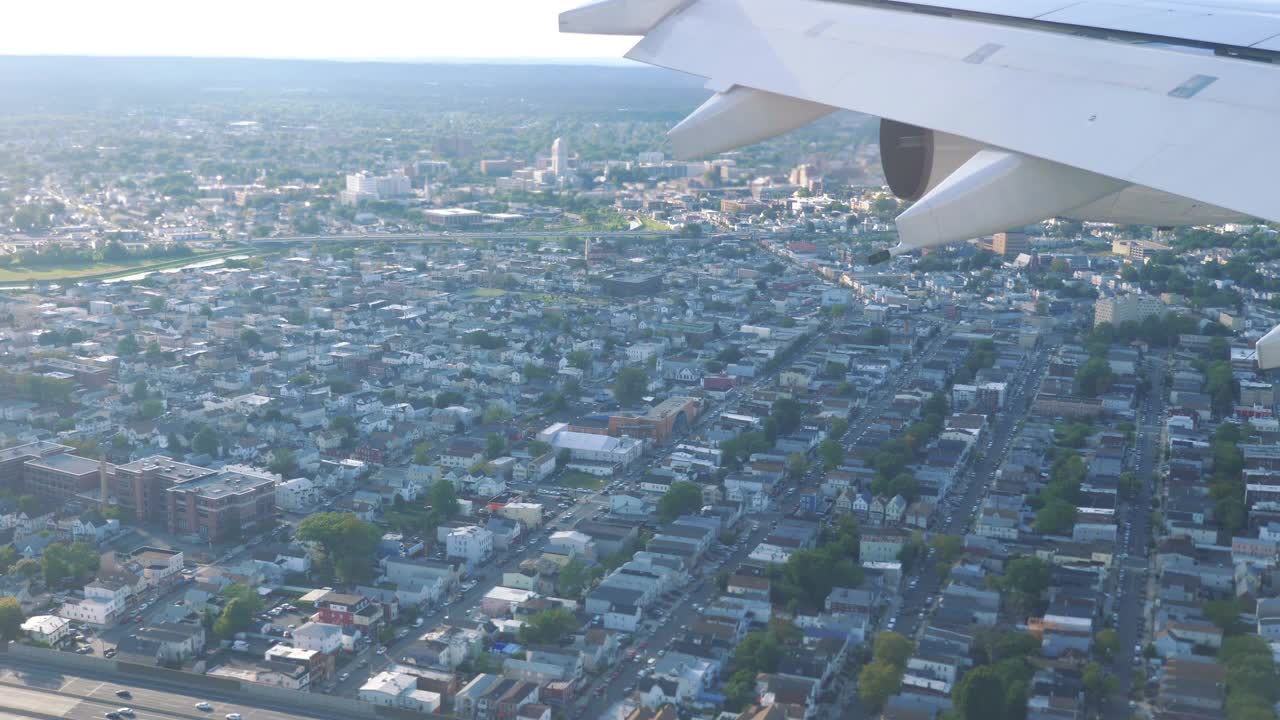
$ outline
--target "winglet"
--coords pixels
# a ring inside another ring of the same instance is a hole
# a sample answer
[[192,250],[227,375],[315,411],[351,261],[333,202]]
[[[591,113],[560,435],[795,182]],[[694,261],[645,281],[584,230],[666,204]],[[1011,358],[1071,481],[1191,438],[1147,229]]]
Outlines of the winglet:
[[687,4],[690,0],[596,0],[586,5],[559,14],[559,32],[590,34],[643,36],[664,19]]

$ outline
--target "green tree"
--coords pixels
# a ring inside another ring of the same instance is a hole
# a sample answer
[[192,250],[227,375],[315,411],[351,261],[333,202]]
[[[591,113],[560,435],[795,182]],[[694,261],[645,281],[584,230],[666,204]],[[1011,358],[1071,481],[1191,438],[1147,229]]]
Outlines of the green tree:
[[971,670],[958,682],[953,691],[953,704],[961,720],[990,720],[1006,718],[1006,687],[996,671],[991,665],[977,667]]
[[95,548],[84,543],[74,543],[70,545],[63,543],[53,543],[45,548],[40,561],[46,585],[52,588],[67,580],[82,580],[100,567],[101,558]]
[[589,370],[592,364],[592,357],[590,352],[583,350],[577,350],[570,353],[568,357],[568,361],[570,366],[585,372]]
[[450,519],[457,515],[459,507],[455,488],[449,480],[441,478],[432,484],[428,496],[428,501],[433,511],[445,520]]
[[268,466],[269,471],[287,478],[291,476],[295,468],[295,458],[292,449],[281,447],[273,450]]
[[130,395],[133,401],[139,403],[147,399],[149,395],[147,383],[145,379],[139,379],[133,384]]
[[356,424],[354,419],[349,416],[343,415],[338,415],[331,419],[329,425],[329,429],[342,433],[349,438],[355,434],[356,430]]
[[431,461],[432,442],[428,441],[424,441],[414,446],[414,456],[413,463],[419,465],[429,465]]
[[858,693],[862,702],[870,708],[879,709],[891,697],[897,694],[901,688],[901,684],[903,673],[901,669],[885,661],[876,660],[863,667],[858,678]]
[[641,400],[647,390],[649,379],[647,373],[642,369],[628,366],[620,371],[614,385],[614,395],[618,402],[624,405],[635,405]]
[[495,403],[486,407],[481,420],[486,424],[493,424],[505,422],[511,418],[511,412],[501,404]]
[[1119,649],[1119,640],[1117,630],[1107,628],[1099,631],[1095,636],[1095,646],[1101,657],[1108,660],[1113,657]]
[[212,456],[216,454],[218,447],[218,435],[208,426],[204,426],[197,432],[192,441],[192,448],[195,452]]
[[40,576],[42,572],[42,565],[40,561],[29,558],[25,558],[16,562],[11,569],[13,573],[30,581]]
[[828,470],[836,468],[844,461],[845,453],[844,449],[840,442],[833,439],[828,438],[819,445],[818,454],[822,460],[824,468]]
[[0,575],[7,574],[10,570],[19,560],[19,556],[12,545],[6,545],[0,548]]
[[561,642],[572,634],[579,624],[573,614],[563,608],[554,608],[536,613],[528,618],[519,631],[519,641],[524,644],[555,644]]
[[948,564],[953,563],[959,559],[963,552],[963,540],[959,535],[935,534],[930,541],[930,546],[935,552],[939,560]]
[[1118,481],[1118,492],[1121,497],[1125,499],[1131,499],[1135,498],[1139,495],[1141,488],[1141,483],[1134,472],[1127,471],[1120,474]]
[[262,342],[261,334],[251,328],[245,328],[239,335],[240,342],[245,346],[251,348],[255,348],[260,346]]
[[382,534],[375,526],[362,521],[353,514],[327,512],[308,516],[299,523],[295,535],[300,541],[317,543],[322,553],[324,561],[330,563],[336,576],[343,581],[361,580],[372,576],[374,567],[374,552]]
[[18,599],[11,596],[0,597],[0,640],[11,641],[18,639],[21,632],[21,624],[26,620]]
[[849,425],[848,421],[842,418],[836,418],[831,421],[828,434],[832,438],[838,441],[847,433]]
[[754,701],[755,697],[756,680],[754,671],[744,670],[736,670],[725,684],[724,692],[726,699],[726,708],[735,712],[739,711]]
[[214,635],[220,639],[230,639],[237,633],[246,630],[254,618],[255,612],[252,604],[241,597],[234,597],[227,602],[214,624],[213,629]]
[[1066,533],[1074,527],[1077,511],[1077,507],[1065,500],[1054,499],[1037,511],[1035,518],[1035,528],[1039,533],[1056,535]]
[[1222,629],[1225,634],[1236,634],[1239,630],[1239,625],[1242,608],[1240,602],[1234,598],[1210,601],[1205,604],[1203,612],[1206,618]]
[[557,589],[560,596],[573,599],[579,599],[600,574],[599,566],[588,567],[586,563],[578,558],[573,558],[558,572]]
[[1104,358],[1093,357],[1080,366],[1075,375],[1075,381],[1081,393],[1088,397],[1096,397],[1108,391],[1114,379],[1114,375],[1108,362]]
[[668,523],[683,515],[695,512],[702,507],[703,498],[701,488],[696,484],[688,482],[674,482],[658,501],[657,510],[659,520],[663,523]]
[[489,433],[486,438],[485,458],[493,459],[502,455],[506,449],[506,441],[504,437],[497,433]]
[[1000,588],[1006,591],[1021,610],[1032,612],[1040,607],[1044,595],[1052,581],[1051,566],[1041,558],[1030,556],[1021,556],[1010,560],[1006,566],[1005,573],[998,581]]
[[1116,685],[1114,676],[1110,675],[1098,662],[1090,662],[1083,668],[1082,679],[1086,696],[1086,701],[1098,704],[1115,692]]
[[794,478],[799,478],[804,476],[808,470],[808,463],[805,455],[797,452],[788,455],[786,459],[786,467],[790,476]]
[[775,422],[777,435],[786,436],[799,429],[802,421],[802,408],[799,402],[788,398],[784,398],[775,401],[772,406],[770,416]]
[[140,344],[133,335],[126,335],[117,342],[116,349],[116,354],[122,357],[131,357],[137,355],[141,350]]
[[149,420],[154,419],[162,415],[165,409],[164,404],[160,399],[154,398],[149,398],[141,403],[139,410],[139,417],[144,420]]
[[877,660],[883,660],[898,668],[905,668],[908,660],[914,651],[914,644],[901,634],[891,631],[884,631],[877,634],[874,644],[873,657]]

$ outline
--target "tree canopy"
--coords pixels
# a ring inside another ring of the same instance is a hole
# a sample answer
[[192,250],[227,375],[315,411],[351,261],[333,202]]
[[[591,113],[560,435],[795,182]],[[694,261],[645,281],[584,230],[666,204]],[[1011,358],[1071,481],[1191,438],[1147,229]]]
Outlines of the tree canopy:
[[553,608],[536,613],[528,618],[519,630],[519,639],[522,644],[553,644],[561,642],[570,636],[578,628],[578,623],[573,614],[562,608]]
[[641,401],[647,390],[649,379],[645,370],[635,367],[627,367],[620,371],[614,385],[614,395],[618,402],[624,405],[634,405]]
[[768,572],[772,582],[774,601],[792,607],[821,608],[826,598],[834,587],[857,587],[862,579],[862,569],[858,562],[860,530],[852,518],[842,517],[838,523],[824,530],[819,546],[813,549],[795,551],[782,565],[771,565]]
[[52,588],[68,580],[78,582],[85,579],[99,568],[101,561],[100,553],[92,546],[79,542],[69,545],[62,543],[53,543],[46,547],[40,559],[46,585]]
[[303,519],[297,527],[296,536],[300,541],[317,543],[323,554],[323,560],[329,564],[337,577],[344,581],[365,580],[373,574],[373,563],[375,550],[382,533],[374,526],[361,520],[351,513],[326,512],[311,515]]
[[701,487],[694,483],[679,481],[673,483],[658,501],[657,510],[659,520],[664,523],[668,523],[683,515],[695,512],[702,507],[703,498]]
[[0,597],[0,640],[9,641],[15,640],[20,636],[22,622],[26,619],[17,598],[10,596]]

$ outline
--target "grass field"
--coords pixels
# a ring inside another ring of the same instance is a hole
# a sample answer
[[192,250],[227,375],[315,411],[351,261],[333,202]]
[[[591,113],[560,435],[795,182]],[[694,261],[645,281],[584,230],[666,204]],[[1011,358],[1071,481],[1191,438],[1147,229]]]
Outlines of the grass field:
[[254,254],[255,250],[244,248],[203,253],[198,253],[182,258],[151,260],[141,260],[131,263],[101,263],[48,267],[33,269],[19,268],[8,268],[0,269],[0,284],[17,284],[33,282],[68,280],[107,279],[144,272],[173,268],[234,255]]
[[604,486],[606,482],[605,478],[578,471],[567,471],[562,477],[559,482],[560,486],[579,489],[595,490]]

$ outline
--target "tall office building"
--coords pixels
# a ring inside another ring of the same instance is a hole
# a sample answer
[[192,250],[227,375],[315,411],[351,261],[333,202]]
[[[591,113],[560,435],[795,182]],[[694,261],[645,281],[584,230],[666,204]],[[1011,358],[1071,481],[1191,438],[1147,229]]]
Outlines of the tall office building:
[[569,167],[569,153],[567,143],[564,139],[559,137],[554,140],[551,150],[551,170],[554,175],[558,177],[563,177],[568,173]]
[[1030,244],[1027,234],[1020,232],[1002,232],[993,234],[992,247],[993,252],[1007,259],[1015,257],[1020,254],[1029,252]]

